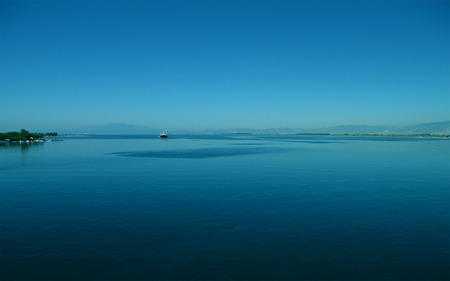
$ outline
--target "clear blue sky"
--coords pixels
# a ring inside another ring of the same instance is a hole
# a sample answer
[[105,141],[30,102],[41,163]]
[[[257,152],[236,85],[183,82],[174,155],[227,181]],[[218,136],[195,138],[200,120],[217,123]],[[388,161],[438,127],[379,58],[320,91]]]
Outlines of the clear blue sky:
[[1,1],[1,80],[0,131],[25,129],[67,131],[86,126],[113,123],[125,123],[167,130],[184,129],[188,130],[246,128],[258,129],[279,127],[306,128],[350,124],[385,125],[403,125],[450,120],[450,1],[131,1],[75,1]]

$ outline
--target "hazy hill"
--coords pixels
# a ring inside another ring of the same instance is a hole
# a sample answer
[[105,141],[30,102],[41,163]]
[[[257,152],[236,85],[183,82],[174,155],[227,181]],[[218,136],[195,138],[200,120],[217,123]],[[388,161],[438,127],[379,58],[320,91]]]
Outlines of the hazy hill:
[[383,126],[355,125],[344,125],[329,127],[306,129],[299,128],[295,129],[289,128],[255,129],[244,128],[225,130],[212,130],[204,131],[204,133],[213,133],[217,134],[226,133],[239,133],[262,134],[299,134],[318,133],[341,134],[370,134],[393,135],[416,135],[420,134],[443,135],[450,135],[450,121],[427,123],[405,127]]
[[96,126],[89,127],[81,129],[79,133],[98,134],[155,134],[161,131],[156,129],[146,127],[120,123],[115,123],[113,124],[108,124]]
[[450,121],[445,121],[443,122],[426,123],[413,126],[405,127],[401,130],[399,132],[403,134],[424,134],[445,135],[450,135]]
[[[450,135],[450,121],[427,123],[404,127],[382,126],[354,125],[345,125],[329,127],[307,129],[297,128],[274,128],[262,129],[240,128],[224,130],[207,130],[194,133],[215,134],[299,134],[318,133],[341,134],[371,134],[394,135],[416,135],[420,134],[443,135]],[[138,126],[127,124],[122,124],[108,124],[80,129],[75,133],[102,134],[159,134],[162,130],[142,126]],[[174,134],[188,134],[193,132],[176,130],[167,132]]]
[[443,135],[450,135],[450,121],[445,121],[441,122],[427,123],[404,127],[375,126],[340,126],[328,128],[324,130],[334,134],[365,134],[404,135],[416,135],[420,134]]

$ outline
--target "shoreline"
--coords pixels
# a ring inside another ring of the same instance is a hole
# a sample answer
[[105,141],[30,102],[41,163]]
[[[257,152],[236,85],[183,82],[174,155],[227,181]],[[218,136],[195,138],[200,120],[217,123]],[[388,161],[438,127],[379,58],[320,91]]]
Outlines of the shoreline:
[[[449,139],[450,135],[430,135],[426,134],[408,135],[392,135],[370,134],[339,134],[317,133],[297,133],[289,134],[291,133],[282,134],[260,133],[262,134],[254,133],[193,133],[173,133],[170,135],[181,136],[185,135],[188,136],[190,135],[195,136],[195,135],[202,136],[200,135],[207,136],[260,136],[304,136],[337,137],[372,137],[401,138],[425,138],[430,139],[434,138],[439,139]],[[63,138],[86,138],[98,136],[153,136],[156,134],[143,134],[145,133],[137,134],[120,134],[122,133],[110,134],[93,133],[91,134],[68,134],[57,136]]]

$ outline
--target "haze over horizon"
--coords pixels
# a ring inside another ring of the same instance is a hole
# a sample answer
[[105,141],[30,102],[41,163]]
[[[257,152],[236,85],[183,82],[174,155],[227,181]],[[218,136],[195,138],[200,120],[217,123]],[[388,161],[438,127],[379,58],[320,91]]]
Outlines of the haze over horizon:
[[0,1],[1,25],[0,131],[29,130],[69,131],[78,128],[114,123],[122,123],[168,130],[198,130],[241,128],[313,128],[352,124],[402,126],[450,120],[450,1],[158,1]]

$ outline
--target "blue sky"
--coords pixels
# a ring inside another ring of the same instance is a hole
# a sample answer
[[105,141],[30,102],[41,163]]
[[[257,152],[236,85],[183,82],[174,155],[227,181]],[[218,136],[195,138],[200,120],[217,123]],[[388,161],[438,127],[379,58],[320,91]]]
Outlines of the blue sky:
[[450,120],[450,1],[102,1],[1,1],[1,83],[0,132],[19,129],[69,131],[82,127],[113,123],[124,123],[168,130],[187,130],[249,128],[307,128],[349,124],[384,125],[403,125]]

